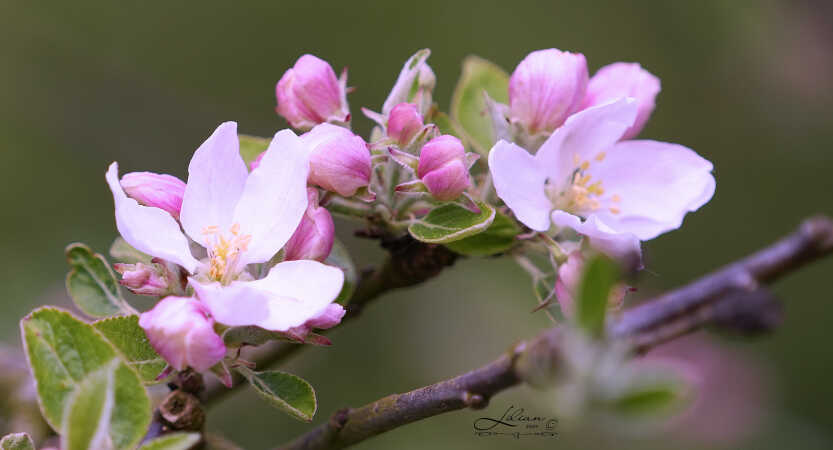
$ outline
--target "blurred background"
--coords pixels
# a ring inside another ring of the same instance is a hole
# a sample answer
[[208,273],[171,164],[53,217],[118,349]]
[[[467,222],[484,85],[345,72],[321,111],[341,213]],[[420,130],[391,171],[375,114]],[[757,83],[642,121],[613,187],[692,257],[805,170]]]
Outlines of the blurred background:
[[[642,136],[687,145],[714,162],[718,188],[713,201],[686,219],[685,227],[645,244],[648,267],[638,283],[640,297],[670,288],[750,252],[793,230],[805,216],[833,212],[833,5],[825,0],[667,2],[567,1],[456,2],[424,0],[418,2],[212,1],[188,2],[31,2],[2,0],[0,14],[0,339],[19,349],[18,320],[38,304],[66,304],[64,245],[79,240],[104,253],[116,235],[111,197],[103,178],[108,163],[119,160],[122,172],[148,170],[185,176],[189,156],[222,120],[237,120],[242,133],[268,136],[287,125],[274,112],[274,86],[282,73],[307,51],[328,60],[337,70],[349,65],[349,84],[358,88],[349,98],[356,131],[366,136],[371,123],[358,112],[362,105],[378,111],[405,60],[418,48],[432,48],[430,63],[438,78],[435,99],[446,109],[464,56],[477,53],[510,71],[531,50],[553,47],[585,53],[592,71],[613,61],[637,61],[663,80],[657,108]],[[484,414],[499,415],[511,404],[545,415],[549,399],[525,387],[502,393],[484,412],[464,411],[433,418],[391,432],[357,446],[363,449],[478,448],[585,448],[612,442],[623,448],[742,448],[833,448],[833,428],[830,335],[833,260],[826,260],[780,281],[773,290],[786,301],[786,321],[776,334],[753,341],[715,337],[707,344],[676,346],[676,353],[701,358],[707,347],[717,352],[706,380],[713,394],[732,405],[715,406],[699,420],[680,421],[656,438],[610,436],[599,428],[563,430],[559,441],[474,438],[471,422]],[[311,348],[284,366],[314,384],[320,401],[317,424],[335,410],[438,381],[491,360],[515,340],[534,335],[548,323],[541,314],[530,314],[534,301],[526,275],[510,261],[466,259],[422,287],[385,296],[366,310],[362,318],[332,332],[333,348]],[[249,391],[239,392],[209,412],[209,427],[247,449],[270,448],[310,428],[269,407]],[[340,232],[360,265],[371,264],[382,256],[373,243],[352,238],[350,224],[341,223]]]

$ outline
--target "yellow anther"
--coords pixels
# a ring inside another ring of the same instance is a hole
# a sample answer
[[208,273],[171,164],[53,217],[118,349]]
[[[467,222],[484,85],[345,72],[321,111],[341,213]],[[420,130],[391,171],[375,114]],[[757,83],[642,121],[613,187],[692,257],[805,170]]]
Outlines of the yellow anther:
[[590,164],[588,161],[583,161],[585,162],[582,162],[580,166],[579,166],[582,171],[586,171],[589,168]]
[[621,202],[621,198],[618,194],[614,194],[611,198],[612,201],[616,203],[617,203]]
[[616,214],[620,214],[621,212],[621,210],[619,208],[615,207],[610,207],[609,209],[611,213]]
[[606,152],[601,152],[595,156],[595,160],[601,162],[606,156]]
[[595,195],[600,196],[604,194],[604,190],[601,185],[602,185],[602,181],[597,181],[591,185],[587,188],[588,192]]

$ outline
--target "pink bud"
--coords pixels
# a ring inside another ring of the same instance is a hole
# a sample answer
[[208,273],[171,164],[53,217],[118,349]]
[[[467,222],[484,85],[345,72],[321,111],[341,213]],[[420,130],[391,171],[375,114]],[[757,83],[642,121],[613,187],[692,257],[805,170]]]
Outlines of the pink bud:
[[387,125],[387,133],[389,137],[396,140],[400,146],[405,146],[417,135],[424,125],[423,119],[416,105],[411,103],[400,103],[393,108],[390,113]]
[[465,150],[461,141],[456,137],[449,135],[442,135],[432,139],[423,146],[421,150],[417,170],[418,175],[432,195],[440,201],[449,201],[457,198],[471,185],[471,181],[467,163],[465,159]]
[[339,324],[346,312],[344,308],[340,304],[334,303],[330,303],[327,308],[318,315],[308,320],[301,326],[290,329],[286,334],[290,337],[300,341],[304,341],[309,333],[314,329],[329,329]]
[[[559,266],[555,286],[555,293],[564,316],[570,318],[574,316],[575,309],[574,298],[579,288],[584,269],[585,262],[581,251],[573,251],[568,256],[567,261]],[[609,307],[617,308],[621,306],[630,287],[620,283],[612,288],[609,295],[608,302]]]
[[588,75],[585,57],[581,54],[565,52],[555,49],[535,51],[527,55],[516,68],[509,81],[509,96],[510,116],[513,122],[521,124],[529,134],[533,135],[542,132],[550,133],[563,124],[569,115],[579,110],[584,96],[588,81]]
[[131,264],[126,264],[118,263],[113,265],[114,269],[123,276],[119,283],[134,293],[139,295],[160,296],[170,293],[170,289],[168,279],[163,272],[165,269],[155,265],[149,265],[141,263]]
[[311,151],[309,182],[329,191],[335,192],[346,197],[354,195],[358,189],[369,184],[371,172],[371,161],[370,152],[367,145],[362,138],[342,127],[324,123],[316,126],[310,131],[301,136],[305,144]]
[[189,366],[198,371],[205,371],[223,359],[226,349],[223,341],[213,329],[214,320],[208,316],[208,312],[202,304],[194,298],[169,296],[160,301],[150,310],[140,315],[139,324],[144,330],[153,348],[176,370],[182,370]]
[[148,172],[133,172],[123,175],[120,183],[127,195],[143,205],[160,208],[166,211],[178,220],[181,208],[186,183],[171,175]]
[[338,79],[329,63],[313,55],[305,54],[299,58],[293,67],[285,72],[276,86],[277,112],[282,116],[295,128],[307,130],[320,123],[331,121],[349,122],[349,109],[346,99],[346,71],[342,75],[342,80]]
[[655,99],[660,90],[660,80],[644,69],[637,63],[616,62],[599,69],[589,82],[582,109],[606,103],[624,97],[631,97],[637,100],[638,112],[634,123],[625,133],[621,139],[630,139],[639,134],[655,108]]
[[316,189],[308,188],[308,205],[306,211],[294,233],[284,247],[285,253],[285,260],[313,260],[324,261],[329,255],[332,249],[334,241],[334,222],[328,210],[318,205],[318,193]]

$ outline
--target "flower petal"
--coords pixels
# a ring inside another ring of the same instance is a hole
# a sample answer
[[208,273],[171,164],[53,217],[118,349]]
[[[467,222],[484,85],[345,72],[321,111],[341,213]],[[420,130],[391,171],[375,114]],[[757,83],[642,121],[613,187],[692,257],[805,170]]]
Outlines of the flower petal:
[[602,162],[592,165],[588,171],[592,178],[601,180],[606,199],[616,195],[616,203],[609,202],[595,214],[617,231],[633,233],[642,240],[652,239],[658,235],[680,227],[686,214],[696,210],[710,200],[715,190],[715,179],[711,173],[713,165],[690,149],[676,144],[645,140],[621,141],[613,147]]
[[106,175],[106,179],[114,197],[116,225],[120,234],[131,246],[144,253],[176,263],[193,273],[200,264],[191,254],[188,241],[174,218],[167,212],[158,208],[139,205],[137,201],[127,196],[121,186],[118,176],[118,165],[115,161],[110,166]]
[[591,247],[617,260],[628,262],[641,258],[641,252],[640,241],[634,234],[625,232],[618,232],[605,224],[595,216],[590,216],[587,220],[583,221],[578,217],[563,211],[557,210],[552,213],[552,222],[558,226],[571,228],[581,235],[587,238]]
[[201,301],[205,303],[216,321],[231,326],[255,325],[273,331],[285,331],[303,325],[309,320],[321,316],[339,293],[343,283],[343,272],[339,269],[325,265],[315,261],[301,260],[281,263],[272,268],[264,279],[253,281],[236,281],[227,286],[218,283],[202,284],[192,279],[191,283]]
[[537,160],[524,149],[514,144],[501,140],[492,149],[489,154],[489,165],[496,191],[499,196],[513,212],[520,222],[537,231],[546,231],[550,226],[550,213],[552,205],[545,192],[546,173]]
[[586,109],[570,116],[565,123],[552,134],[539,149],[535,157],[538,162],[544,169],[552,182],[561,183],[568,181],[576,168],[586,161],[591,162],[600,154],[607,150],[621,138],[624,133],[633,123],[636,117],[638,107],[636,101],[630,98],[623,98],[612,102]]
[[245,163],[239,153],[239,143],[237,133],[237,124],[233,122],[225,122],[219,126],[211,136],[196,150],[189,164],[189,174],[183,199],[180,217],[184,229],[191,238],[206,247],[206,237],[203,232],[207,227],[216,226],[223,232],[227,231],[232,224],[234,209],[243,191],[248,173]]
[[300,139],[291,131],[287,129],[279,132],[275,135],[259,165],[248,177],[242,194],[234,212],[234,223],[240,223],[242,232],[252,237],[247,250],[242,256],[242,264],[265,262],[272,258],[290,238],[299,224],[306,210],[308,202],[307,187],[307,178],[309,170],[309,153]]

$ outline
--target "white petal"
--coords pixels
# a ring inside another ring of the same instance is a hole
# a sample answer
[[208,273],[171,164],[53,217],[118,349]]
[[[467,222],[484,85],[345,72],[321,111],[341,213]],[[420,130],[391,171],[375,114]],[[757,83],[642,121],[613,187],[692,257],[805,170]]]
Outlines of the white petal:
[[237,133],[237,124],[233,122],[225,122],[219,126],[211,136],[196,150],[189,164],[189,173],[180,215],[180,219],[184,229],[192,239],[204,246],[206,237],[203,233],[206,227],[218,226],[221,232],[227,232],[232,223],[234,209],[242,193],[248,173],[245,163],[239,153],[239,145]]
[[243,255],[243,264],[265,262],[272,258],[290,238],[302,219],[308,203],[307,187],[307,178],[309,170],[309,153],[301,140],[291,130],[282,130],[275,135],[259,165],[248,177],[241,197],[234,212],[234,223],[239,223],[243,233],[252,237],[247,251]]
[[570,228],[588,239],[591,247],[614,259],[628,261],[635,257],[641,258],[640,240],[632,233],[618,232],[604,223],[595,216],[590,216],[587,220],[583,221],[578,217],[563,211],[557,210],[552,213],[552,222],[558,226]]
[[606,200],[614,195],[618,196],[619,201],[614,203],[609,201],[596,214],[607,224],[619,231],[633,233],[643,240],[651,239],[663,233],[680,227],[686,213],[696,210],[711,199],[715,189],[715,180],[712,174],[712,164],[693,151],[681,145],[647,140],[633,140],[617,143],[601,163],[591,165],[588,173],[595,179],[602,180]]
[[192,279],[191,283],[201,301],[205,303],[216,321],[231,326],[255,325],[272,331],[285,331],[303,324],[309,319],[319,316],[338,295],[343,283],[343,272],[339,269],[322,264],[315,261],[302,260],[281,263],[275,266],[264,279],[253,281],[236,281],[227,286],[223,286],[219,283],[202,284]]
[[546,231],[550,226],[549,216],[552,209],[552,205],[545,192],[545,182],[547,177],[543,169],[533,156],[517,145],[501,140],[491,150],[489,154],[489,165],[494,185],[498,195],[513,212],[520,222],[537,231]]
[[635,100],[630,98],[625,98],[586,109],[570,116],[565,123],[552,134],[537,152],[536,158],[553,183],[564,183],[569,179],[576,168],[585,161],[592,162],[601,153],[607,150],[621,138],[624,133],[633,123],[637,114],[638,106]]
[[119,182],[118,173],[118,164],[114,162],[110,166],[106,175],[107,182],[113,194],[115,206],[115,215],[117,228],[122,237],[133,247],[147,254],[173,262],[180,265],[193,274],[199,263],[191,254],[188,241],[174,218],[167,212],[158,208],[139,205],[137,201],[128,197],[124,192]]

